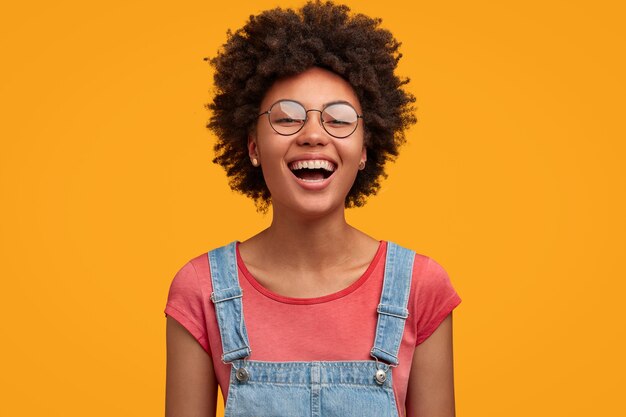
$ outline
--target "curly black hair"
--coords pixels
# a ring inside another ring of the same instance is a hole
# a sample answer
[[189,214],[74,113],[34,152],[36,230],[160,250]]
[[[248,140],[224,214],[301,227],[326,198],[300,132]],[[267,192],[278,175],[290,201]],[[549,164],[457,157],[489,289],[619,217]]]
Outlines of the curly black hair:
[[233,33],[229,29],[227,41],[215,57],[208,60],[215,70],[214,77],[215,94],[212,103],[206,104],[211,113],[207,127],[217,136],[214,163],[220,164],[226,171],[231,188],[254,199],[259,210],[266,211],[271,198],[260,169],[252,166],[248,158],[247,140],[256,123],[260,104],[266,92],[277,79],[301,73],[314,66],[323,68],[341,76],[351,85],[358,96],[364,116],[364,138],[367,156],[366,168],[359,172],[345,200],[345,207],[362,206],[368,196],[375,194],[380,186],[380,179],[385,177],[384,164],[397,156],[399,146],[405,142],[405,129],[416,122],[413,110],[414,96],[402,87],[410,81],[393,74],[402,55],[398,51],[400,44],[389,31],[380,27],[381,19],[351,13],[347,6],[317,0],[308,2],[299,10],[276,8],[251,16],[245,26]]

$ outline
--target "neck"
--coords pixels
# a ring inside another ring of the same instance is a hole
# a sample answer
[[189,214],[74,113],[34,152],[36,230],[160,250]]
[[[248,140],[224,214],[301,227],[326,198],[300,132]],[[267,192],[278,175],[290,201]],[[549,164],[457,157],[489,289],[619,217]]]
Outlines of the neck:
[[281,262],[297,269],[309,269],[314,266],[318,268],[327,265],[333,265],[348,258],[361,234],[346,222],[343,208],[334,213],[316,218],[308,218],[300,216],[290,216],[290,213],[275,209],[271,225],[257,236],[263,243],[264,251],[270,259],[279,258]]

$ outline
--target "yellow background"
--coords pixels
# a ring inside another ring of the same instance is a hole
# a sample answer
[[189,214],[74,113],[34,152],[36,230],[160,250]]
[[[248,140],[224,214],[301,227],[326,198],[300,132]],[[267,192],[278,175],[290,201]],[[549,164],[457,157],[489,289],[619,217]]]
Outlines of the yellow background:
[[[383,18],[383,22],[403,43],[399,74],[411,77],[410,89],[417,97],[419,123],[409,131],[409,141],[378,195],[363,208],[349,211],[350,221],[376,238],[393,240],[438,260],[447,270],[464,303],[455,312],[455,356],[458,416],[626,416],[622,398],[625,385],[625,197],[624,14],[619,1],[494,1],[410,2],[388,1],[349,1],[354,10]],[[230,191],[220,167],[211,164],[213,140],[204,126],[208,116],[202,105],[210,100],[211,72],[203,57],[213,55],[224,41],[227,28],[239,28],[250,14],[276,5],[276,1],[185,2],[123,1],[12,2],[3,6],[0,21],[0,208],[1,304],[0,391],[2,416],[163,416],[165,376],[165,301],[172,276],[189,259],[234,239],[245,239],[268,224],[270,217],[257,214],[252,203]]]

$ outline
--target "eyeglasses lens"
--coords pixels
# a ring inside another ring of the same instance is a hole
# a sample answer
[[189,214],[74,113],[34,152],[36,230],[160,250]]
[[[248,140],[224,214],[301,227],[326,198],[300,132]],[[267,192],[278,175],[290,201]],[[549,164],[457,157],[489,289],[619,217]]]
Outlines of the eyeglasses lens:
[[358,119],[356,111],[350,105],[339,103],[328,106],[324,109],[321,115],[324,128],[330,134],[338,138],[343,138],[348,136],[353,133],[356,128]]
[[289,135],[294,134],[302,128],[306,119],[306,110],[298,103],[291,101],[279,101],[272,106],[270,112],[270,123],[277,133],[285,135]]

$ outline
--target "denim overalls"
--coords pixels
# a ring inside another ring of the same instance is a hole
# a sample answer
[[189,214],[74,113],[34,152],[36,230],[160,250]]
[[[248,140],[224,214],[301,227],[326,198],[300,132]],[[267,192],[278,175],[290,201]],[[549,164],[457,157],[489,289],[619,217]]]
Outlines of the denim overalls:
[[398,353],[408,312],[407,307],[415,253],[388,241],[382,293],[377,310],[378,318],[374,343],[371,353],[374,360],[360,361],[268,362],[247,360],[251,353],[242,309],[242,290],[239,284],[236,257],[236,241],[208,253],[213,289],[211,299],[215,307],[223,350],[222,361],[232,365],[229,386],[229,392],[225,410],[226,417],[399,417],[392,385],[392,368],[398,365]]

